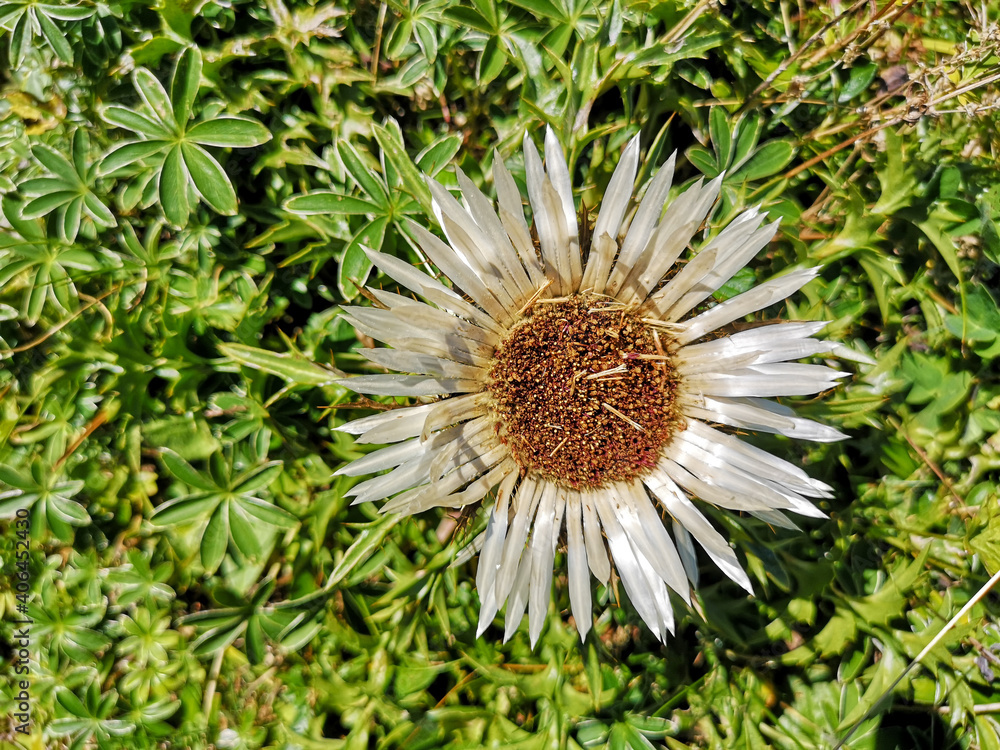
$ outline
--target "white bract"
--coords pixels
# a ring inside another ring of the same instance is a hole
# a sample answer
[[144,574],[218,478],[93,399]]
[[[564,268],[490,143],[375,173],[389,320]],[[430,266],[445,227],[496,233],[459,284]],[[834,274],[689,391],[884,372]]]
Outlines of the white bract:
[[582,639],[593,625],[590,575],[607,585],[614,567],[636,610],[659,640],[675,627],[669,589],[689,603],[691,585],[697,585],[696,541],[728,577],[752,594],[751,584],[729,543],[698,509],[699,502],[750,514],[777,526],[794,527],[783,512],[822,518],[808,498],[830,497],[830,488],[802,470],[730,434],[725,428],[759,431],[824,442],[846,437],[834,429],[800,417],[768,397],[814,394],[829,389],[845,374],[820,365],[791,362],[841,348],[814,338],[824,323],[775,323],[724,336],[719,330],[785,298],[815,277],[819,269],[795,270],[718,304],[710,296],[768,245],[778,227],[755,208],[741,213],[684,263],[678,263],[717,199],[721,179],[697,183],[668,203],[675,157],[657,172],[639,201],[631,199],[639,158],[638,136],[625,147],[592,229],[580,227],[565,155],[551,130],[545,138],[545,164],[528,136],[523,145],[533,232],[526,220],[521,195],[498,154],[493,163],[496,206],[459,170],[458,181],[465,204],[429,178],[436,216],[447,243],[417,224],[408,225],[418,246],[450,282],[450,287],[393,256],[371,251],[368,256],[381,271],[420,298],[372,290],[381,307],[345,307],[345,315],[358,330],[393,347],[362,352],[373,363],[404,374],[363,375],[341,381],[355,392],[436,400],[363,418],[339,427],[365,443],[392,443],[340,469],[340,475],[377,475],[352,487],[355,502],[381,501],[385,512],[413,514],[435,507],[461,508],[487,501],[488,529],[474,544],[481,552],[476,582],[481,601],[480,635],[506,603],[505,639],[513,635],[527,608],[532,646],[540,635],[549,607],[555,552],[565,544],[571,609]]

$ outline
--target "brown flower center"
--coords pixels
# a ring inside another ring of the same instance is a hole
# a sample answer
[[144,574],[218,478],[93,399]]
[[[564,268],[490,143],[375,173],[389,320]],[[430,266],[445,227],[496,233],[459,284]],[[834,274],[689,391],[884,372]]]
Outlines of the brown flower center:
[[610,482],[631,480],[654,466],[662,447],[679,427],[674,405],[678,382],[663,335],[642,322],[637,313],[610,299],[580,293],[567,299],[537,302],[497,349],[490,373],[491,410],[497,433],[524,472],[534,472],[551,481],[576,488],[601,487]]

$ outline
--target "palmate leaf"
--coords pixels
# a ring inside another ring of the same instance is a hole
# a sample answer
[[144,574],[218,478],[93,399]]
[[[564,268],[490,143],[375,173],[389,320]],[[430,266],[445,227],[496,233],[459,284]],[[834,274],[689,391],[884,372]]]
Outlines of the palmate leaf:
[[36,35],[43,39],[62,62],[68,65],[73,63],[73,50],[63,31],[55,21],[77,21],[82,20],[94,14],[96,9],[78,5],[61,5],[53,3],[41,3],[23,0],[0,5],[0,24],[11,31],[8,47],[8,57],[12,68],[20,68],[35,44]]
[[118,225],[114,215],[92,189],[88,177],[93,170],[89,169],[86,160],[89,149],[89,139],[84,129],[78,128],[72,135],[73,163],[48,145],[38,144],[32,146],[31,152],[35,159],[49,171],[52,176],[32,179],[19,184],[18,189],[22,194],[34,198],[25,204],[21,210],[21,215],[28,220],[54,214],[60,237],[70,242],[76,239],[84,214],[100,228],[110,228]]
[[155,525],[168,526],[206,521],[199,542],[202,563],[207,573],[215,573],[228,551],[232,551],[237,558],[255,561],[265,552],[264,546],[273,531],[294,528],[299,520],[289,512],[260,498],[255,494],[275,481],[283,469],[282,461],[273,461],[254,466],[234,478],[231,453],[217,450],[208,457],[209,472],[200,472],[174,451],[161,449],[160,458],[171,476],[202,492],[170,500],[154,510],[151,520]]
[[[186,47],[175,64],[169,92],[151,71],[138,67],[133,74],[133,84],[144,105],[142,113],[116,105],[107,106],[100,114],[106,123],[134,132],[140,138],[112,148],[103,158],[99,171],[104,175],[117,175],[119,171],[135,170],[137,163],[156,174],[155,190],[165,217],[173,227],[185,227],[198,201],[202,201],[218,214],[235,215],[238,204],[236,192],[222,165],[203,146],[242,148],[258,146],[270,140],[271,134],[259,123],[245,116],[223,116],[189,126],[200,86],[202,67],[201,53],[197,47]],[[123,195],[123,203],[130,207],[138,203],[148,204],[146,187],[135,185]]]

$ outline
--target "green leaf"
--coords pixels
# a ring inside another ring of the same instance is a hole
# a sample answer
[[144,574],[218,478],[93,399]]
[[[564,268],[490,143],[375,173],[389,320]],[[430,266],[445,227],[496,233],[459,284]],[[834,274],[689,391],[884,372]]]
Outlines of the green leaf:
[[261,543],[255,532],[254,525],[238,503],[230,503],[228,507],[228,513],[230,532],[235,546],[244,557],[256,561],[262,553]]
[[214,483],[219,487],[228,488],[230,484],[232,469],[231,463],[228,463],[223,453],[220,451],[212,454],[209,458],[209,472]]
[[81,222],[83,205],[83,197],[77,194],[74,199],[62,207],[63,215],[62,222],[60,228],[60,234],[63,239],[72,242],[76,239]]
[[23,239],[31,241],[42,241],[46,239],[45,233],[35,220],[26,220],[21,214],[22,205],[10,197],[11,196],[0,196],[0,211],[11,226]]
[[65,204],[73,200],[78,194],[74,191],[67,191],[63,190],[46,194],[32,200],[25,204],[22,210],[22,215],[26,218],[35,218],[44,216],[51,212],[56,208]]
[[409,19],[404,17],[399,20],[390,33],[386,41],[385,49],[386,57],[391,60],[396,60],[400,59],[407,44],[409,43],[413,27],[412,23]]
[[367,525],[364,529],[356,538],[332,572],[325,586],[329,590],[367,560],[375,551],[381,547],[386,536],[403,517],[394,514],[385,516]]
[[72,170],[78,176],[77,178],[82,184],[86,175],[90,154],[90,140],[85,129],[81,127],[74,129],[71,146]]
[[263,523],[283,529],[294,528],[298,523],[298,519],[292,514],[277,506],[252,497],[241,497],[237,501],[247,515],[258,520]]
[[171,81],[170,98],[177,122],[183,125],[190,119],[192,108],[197,96],[200,86],[202,67],[202,56],[198,47],[193,45],[186,48],[178,58]]
[[437,30],[439,26],[435,23],[421,21],[416,24],[414,31],[419,45],[425,57],[429,64],[433,64],[436,60],[438,52]]
[[58,703],[63,709],[72,715],[82,718],[90,718],[90,713],[79,698],[71,691],[67,688],[62,686],[57,686],[55,698]]
[[188,130],[186,135],[189,140],[209,146],[240,148],[246,148],[259,146],[269,141],[272,137],[271,133],[260,123],[248,117],[227,116],[197,123]]
[[725,168],[729,165],[733,152],[733,142],[726,111],[722,106],[714,106],[710,111],[709,121],[711,142],[717,156],[717,162],[720,168]]
[[989,350],[994,342],[1000,337],[1000,312],[994,299],[984,287],[976,287],[968,294],[965,315],[948,315],[945,319],[946,328],[955,336],[968,342],[977,353],[981,350]]
[[194,488],[206,492],[213,492],[219,489],[215,484],[194,469],[185,459],[169,448],[161,448],[159,453],[161,461],[167,470],[173,477]]
[[700,145],[696,145],[689,148],[685,153],[689,161],[703,174],[708,177],[713,178],[717,176],[721,171],[714,152]]
[[756,148],[764,126],[764,119],[758,112],[753,112],[738,123],[735,149],[731,169],[735,170],[740,168],[752,154]]
[[105,155],[101,161],[99,171],[101,175],[108,176],[133,164],[163,151],[169,146],[165,141],[154,140],[152,141],[132,141],[114,148]]
[[88,190],[83,196],[84,205],[88,213],[95,223],[105,228],[111,228],[117,226],[117,222],[116,218],[109,208],[102,203],[98,197],[92,192]]
[[37,144],[31,148],[32,155],[53,174],[63,179],[72,185],[82,184],[81,179],[73,165],[62,155],[47,145]]
[[15,488],[27,491],[37,488],[37,485],[27,476],[22,474],[7,466],[0,466],[0,485],[8,485]]
[[373,215],[383,212],[381,207],[367,200],[344,195],[331,191],[314,191],[309,193],[293,196],[285,201],[284,208],[291,212],[302,215],[320,215],[329,214],[352,215]]
[[738,182],[759,180],[774,175],[786,167],[791,161],[795,152],[794,143],[789,139],[776,139],[763,144],[747,161],[741,168],[732,175],[729,182]]
[[191,212],[191,206],[189,194],[189,177],[180,145],[174,145],[165,157],[160,173],[158,183],[158,192],[165,217],[173,226],[182,227],[186,226]]
[[203,655],[216,652],[227,647],[241,634],[244,629],[244,623],[239,623],[238,626],[214,629],[208,631],[198,638],[193,647],[192,651],[194,655]]
[[874,80],[879,68],[874,62],[852,65],[846,84],[840,90],[837,100],[839,104],[845,104],[864,93]]
[[184,163],[198,193],[211,208],[222,215],[235,215],[237,211],[237,197],[233,187],[221,165],[203,147],[189,143],[182,143],[180,147],[184,157]]
[[261,626],[259,617],[255,616],[249,619],[245,635],[245,640],[248,660],[253,664],[260,664],[264,659],[267,653],[264,634]]
[[870,209],[872,214],[891,215],[902,208],[912,205],[916,197],[919,186],[919,182],[905,157],[902,138],[898,133],[891,129],[884,130],[886,164],[877,173],[881,189],[880,199]]
[[208,517],[220,502],[219,496],[214,494],[199,494],[173,499],[155,508],[150,518],[155,525],[168,526],[183,524]]
[[11,63],[11,67],[16,69],[21,67],[24,60],[31,48],[32,35],[31,28],[31,19],[26,11],[18,19],[11,33],[9,44]]
[[341,260],[338,277],[338,284],[346,299],[351,300],[359,294],[358,284],[363,286],[373,266],[362,248],[367,248],[377,250],[381,247],[389,220],[385,217],[381,217],[364,226],[352,239],[345,251]]
[[439,173],[444,167],[448,165],[458,152],[461,147],[461,138],[453,134],[449,134],[436,140],[419,152],[415,160],[419,170],[426,174],[433,176]]
[[457,5],[449,8],[446,12],[446,17],[460,27],[468,27],[489,35],[492,35],[495,31],[492,25],[482,16],[473,9],[465,6]]
[[213,513],[206,527],[201,540],[200,553],[202,564],[208,574],[212,574],[217,570],[223,559],[229,542],[229,530],[228,511],[226,503],[220,503]]
[[430,192],[422,175],[407,153],[404,145],[403,136],[398,124],[394,119],[388,119],[385,126],[373,125],[373,133],[388,160],[400,176],[404,187],[418,202],[428,215],[433,215]]
[[958,257],[958,248],[947,232],[948,219],[942,213],[943,209],[939,206],[935,206],[926,220],[915,223],[927,237],[938,251],[950,270],[961,283],[963,278]]
[[291,384],[316,387],[333,384],[335,380],[342,378],[343,374],[326,369],[301,357],[283,353],[277,353],[241,344],[219,344],[218,348],[222,355],[242,365],[281,377]]
[[87,511],[78,503],[69,499],[54,496],[49,499],[49,512],[57,514],[62,522],[75,526],[84,526],[91,524],[91,519]]
[[476,76],[480,86],[486,86],[490,83],[499,75],[507,61],[507,57],[498,37],[491,36],[487,41],[477,62]]
[[[72,184],[60,178],[52,177],[43,177],[30,179],[18,185],[18,189],[24,196],[40,196],[44,197],[53,192],[62,191],[72,191],[76,193],[77,187],[75,183]],[[25,209],[21,208],[21,213],[23,217]]]
[[87,6],[53,3],[47,3],[43,4],[39,3],[38,5],[44,12],[51,17],[60,20],[73,21],[82,20],[88,18],[96,12],[96,8]]
[[102,109],[101,116],[109,124],[155,139],[169,139],[172,134],[167,128],[154,120],[139,112],[116,105],[112,105]]
[[338,145],[338,152],[345,167],[352,178],[367,195],[371,199],[380,205],[385,205],[388,200],[388,191],[379,176],[367,167],[359,154],[351,143],[347,141],[341,141]]
[[516,5],[530,11],[539,19],[546,18],[564,23],[568,22],[564,13],[558,9],[556,5],[546,0],[511,0],[511,4]]
[[32,326],[37,323],[41,315],[48,292],[48,286],[50,282],[50,274],[48,266],[42,265],[36,269],[31,285],[31,290],[22,303],[22,309],[26,322]]
[[40,31],[62,62],[69,64],[73,64],[73,50],[64,34],[45,12],[39,11],[34,14],[39,25]]
[[268,487],[281,473],[283,469],[283,463],[279,461],[272,461],[251,469],[235,480],[233,492],[243,495],[248,495],[259,489]]
[[137,68],[133,73],[133,81],[136,89],[142,99],[162,125],[173,134],[178,134],[178,125],[173,108],[167,93],[162,84],[150,71],[144,68]]

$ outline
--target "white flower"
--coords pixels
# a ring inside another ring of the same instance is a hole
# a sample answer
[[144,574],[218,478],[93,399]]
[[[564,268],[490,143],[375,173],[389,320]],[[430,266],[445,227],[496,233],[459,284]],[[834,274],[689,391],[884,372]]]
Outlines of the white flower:
[[607,584],[613,564],[637,612],[661,641],[675,625],[668,588],[690,603],[690,582],[697,586],[695,540],[731,579],[752,594],[751,584],[729,544],[699,510],[698,501],[755,516],[773,525],[794,528],[782,511],[823,518],[807,498],[830,497],[830,488],[799,468],[743,441],[718,425],[818,441],[840,440],[844,434],[800,417],[767,397],[813,394],[831,388],[843,374],[824,366],[789,362],[837,348],[813,337],[825,323],[779,323],[721,336],[718,329],[785,298],[817,275],[817,269],[793,271],[715,305],[710,295],[765,248],[777,230],[756,208],[742,213],[683,264],[676,264],[716,201],[722,178],[694,185],[668,204],[675,157],[660,169],[631,211],[639,152],[638,136],[625,147],[592,230],[578,223],[569,170],[553,132],[545,138],[545,167],[532,140],[525,136],[524,156],[535,241],[515,182],[497,154],[492,168],[498,208],[458,170],[464,207],[441,185],[428,178],[436,215],[448,244],[414,222],[408,228],[427,257],[452,282],[450,287],[391,255],[368,252],[380,271],[423,299],[371,289],[382,308],[346,307],[345,315],[360,331],[391,346],[362,351],[371,362],[405,374],[362,375],[341,382],[358,393],[440,399],[359,419],[340,427],[366,443],[391,443],[338,471],[351,477],[391,470],[353,487],[356,503],[389,499],[382,511],[413,514],[435,507],[461,508],[489,500],[476,582],[481,601],[480,636],[506,602],[505,640],[516,630],[527,607],[533,646],[547,617],[556,548],[565,539],[571,609],[582,639],[593,624],[590,575]]

